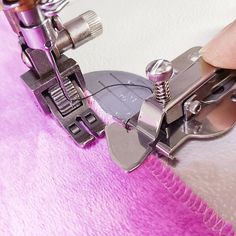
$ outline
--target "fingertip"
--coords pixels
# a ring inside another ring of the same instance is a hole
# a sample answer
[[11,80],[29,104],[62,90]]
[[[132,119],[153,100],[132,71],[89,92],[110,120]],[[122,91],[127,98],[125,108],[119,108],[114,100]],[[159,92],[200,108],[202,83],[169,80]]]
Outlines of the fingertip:
[[206,62],[213,65],[213,66],[230,69],[236,69],[236,20],[229,25],[225,28],[214,38],[205,46],[200,50],[200,54]]

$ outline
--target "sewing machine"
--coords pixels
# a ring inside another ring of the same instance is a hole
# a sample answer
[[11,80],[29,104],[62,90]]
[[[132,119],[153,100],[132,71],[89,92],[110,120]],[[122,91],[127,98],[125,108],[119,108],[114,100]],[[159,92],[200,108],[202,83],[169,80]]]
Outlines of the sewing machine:
[[[114,71],[92,72],[84,76],[76,62],[63,54],[68,50],[79,47],[102,33],[102,25],[95,12],[89,11],[63,25],[57,13],[68,4],[68,0],[28,1],[9,1],[3,0],[3,9],[14,31],[18,36],[20,45],[22,49],[22,60],[31,69],[23,75],[22,79],[32,92],[43,111],[47,113],[51,112],[77,143],[84,146],[103,134],[105,125],[92,109],[88,105],[84,91],[88,89],[104,110],[120,121],[124,126],[115,123],[106,127],[106,135],[112,159],[126,171],[131,171],[138,167],[150,153],[155,152],[171,160],[175,159],[175,151],[189,138],[206,139],[218,137],[230,130],[234,125],[236,120],[235,71],[216,68],[203,61],[199,54],[200,47],[192,48],[171,62],[163,59],[158,59],[150,63],[146,69],[147,79],[125,72]],[[119,86],[119,96],[115,95],[109,88]],[[148,88],[155,94],[150,96]],[[106,95],[101,93],[106,90]],[[123,97],[119,101],[118,97]]]

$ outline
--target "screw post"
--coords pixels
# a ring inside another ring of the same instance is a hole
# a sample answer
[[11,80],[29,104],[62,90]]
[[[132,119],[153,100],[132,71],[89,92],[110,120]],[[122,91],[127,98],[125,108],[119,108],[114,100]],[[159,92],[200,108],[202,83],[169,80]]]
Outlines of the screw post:
[[150,62],[146,69],[146,73],[149,80],[151,80],[154,84],[154,94],[157,101],[164,107],[165,107],[167,103],[171,100],[171,95],[169,85],[169,81],[173,74],[173,68],[172,63],[166,60],[160,59]]

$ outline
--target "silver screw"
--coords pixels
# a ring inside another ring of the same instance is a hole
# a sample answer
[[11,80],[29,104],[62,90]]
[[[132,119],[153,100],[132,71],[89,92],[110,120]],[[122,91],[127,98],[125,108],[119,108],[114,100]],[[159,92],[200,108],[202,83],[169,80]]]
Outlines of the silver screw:
[[201,102],[197,100],[193,100],[195,101],[190,102],[188,105],[187,109],[190,113],[194,115],[198,114],[201,110]]
[[164,108],[169,101],[170,101],[171,97],[169,86],[169,79],[172,77],[173,73],[173,67],[172,63],[166,60],[160,59],[150,62],[146,69],[146,73],[149,80],[151,80],[154,84],[154,93],[157,101],[158,101]]

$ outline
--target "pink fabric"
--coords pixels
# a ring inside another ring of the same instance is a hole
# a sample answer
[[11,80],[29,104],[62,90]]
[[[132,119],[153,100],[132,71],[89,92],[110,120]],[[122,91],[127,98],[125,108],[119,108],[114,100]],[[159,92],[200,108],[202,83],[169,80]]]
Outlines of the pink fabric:
[[26,69],[20,60],[20,56],[16,38],[9,28],[3,16],[0,14],[0,35],[1,39],[0,52],[0,75],[0,178],[0,235],[12,235],[16,236],[27,235],[33,236],[74,235],[157,235],[163,236],[186,235],[234,235],[233,229],[221,219],[200,199],[196,196],[173,174],[171,170],[154,157],[149,158],[139,169],[130,174],[125,173],[110,160],[105,139],[99,140],[96,144],[84,150],[78,148],[67,135],[50,116],[46,116],[38,110],[19,77]]

